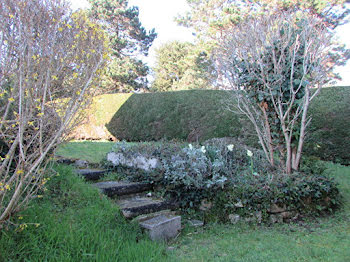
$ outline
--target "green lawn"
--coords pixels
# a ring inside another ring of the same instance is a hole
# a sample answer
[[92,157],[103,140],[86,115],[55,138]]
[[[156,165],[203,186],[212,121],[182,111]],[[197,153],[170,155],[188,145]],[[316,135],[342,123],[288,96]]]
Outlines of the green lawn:
[[[43,198],[35,199],[27,210],[22,213],[23,219],[16,221],[29,225],[26,229],[20,232],[10,231],[0,231],[0,261],[186,261],[329,261],[350,261],[350,167],[329,164],[330,171],[339,183],[344,203],[343,208],[330,217],[315,218],[301,224],[292,224],[276,225],[272,227],[242,224],[232,225],[210,224],[198,229],[189,228],[184,220],[185,227],[179,237],[167,244],[155,243],[148,240],[147,236],[142,233],[137,225],[125,221],[120,215],[117,207],[105,197],[100,195],[97,190],[74,175],[70,167],[62,166],[55,167],[61,176],[56,176],[49,182],[48,189]],[[63,156],[98,161],[104,157],[114,143],[108,142],[72,142],[57,150]],[[167,247],[171,245],[172,249],[168,251]],[[36,228],[35,223],[41,224]]]
[[202,229],[196,230],[192,230],[188,229],[183,232],[181,238],[174,244],[176,248],[172,252],[170,256],[172,261],[274,261],[318,261],[343,262],[350,261],[350,167],[330,164],[329,167],[332,171],[333,175],[339,183],[341,191],[344,197],[344,204],[343,208],[331,217],[315,218],[301,225],[292,224],[276,225],[272,227],[260,226],[238,225],[209,225]]
[[107,141],[103,142],[79,141],[74,141],[62,145],[56,150],[56,155],[68,158],[76,158],[88,161],[91,163],[98,163],[104,159],[115,143],[116,142],[111,142]]
[[106,197],[101,195],[97,189],[86,183],[72,172],[72,168],[62,165],[55,168],[59,172],[60,176],[54,176],[49,182],[43,198],[37,198],[32,201],[28,209],[17,216],[16,223],[28,225],[23,231],[17,230],[0,231],[0,261],[55,261],[59,262],[66,261],[78,262],[83,261],[131,261],[164,261],[165,255],[165,245],[152,242],[141,231],[137,224],[128,223],[121,215],[117,207]]

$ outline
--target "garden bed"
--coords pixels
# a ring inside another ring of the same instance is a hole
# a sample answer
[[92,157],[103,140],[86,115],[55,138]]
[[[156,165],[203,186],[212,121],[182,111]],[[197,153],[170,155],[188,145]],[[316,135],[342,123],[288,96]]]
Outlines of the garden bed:
[[177,200],[184,211],[191,211],[196,210],[204,219],[235,223],[240,220],[262,222],[280,222],[298,219],[302,216],[318,214],[332,211],[340,204],[340,196],[336,183],[330,178],[322,173],[322,169],[304,168],[305,172],[298,172],[288,175],[278,168],[271,168],[261,151],[243,145],[234,140],[234,139],[211,139],[200,145],[167,142],[161,143],[117,143],[109,154],[107,164],[122,172],[127,174],[130,180],[154,183],[155,188],[163,195]]

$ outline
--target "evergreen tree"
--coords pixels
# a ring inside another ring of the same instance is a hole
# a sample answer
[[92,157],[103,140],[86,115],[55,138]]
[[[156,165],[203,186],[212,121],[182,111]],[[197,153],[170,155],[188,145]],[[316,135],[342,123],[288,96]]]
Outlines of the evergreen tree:
[[210,57],[208,48],[203,45],[199,44],[196,45],[188,42],[173,41],[164,44],[157,50],[155,72],[155,81],[153,82],[152,89],[156,91],[184,90],[189,89],[210,88],[215,75],[214,68]]
[[148,55],[148,51],[157,35],[154,29],[147,32],[139,20],[139,12],[138,7],[128,7],[128,2],[125,0],[89,0],[91,7],[89,11],[92,17],[100,21],[109,35],[110,43],[110,47],[112,51],[112,59],[106,71],[102,80],[102,84],[105,92],[115,92],[120,91],[124,92],[147,87],[147,77],[149,70],[148,66],[141,61],[140,57]]

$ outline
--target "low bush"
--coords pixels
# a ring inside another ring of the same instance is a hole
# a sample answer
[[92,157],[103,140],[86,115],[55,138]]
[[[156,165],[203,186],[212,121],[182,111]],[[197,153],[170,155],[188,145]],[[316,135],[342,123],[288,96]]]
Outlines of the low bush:
[[128,173],[129,179],[139,181],[154,183],[155,188],[159,189],[161,194],[178,201],[181,207],[186,211],[202,209],[206,218],[227,221],[231,213],[247,217],[251,216],[256,212],[260,212],[261,219],[266,219],[274,212],[271,208],[278,206],[279,213],[290,212],[290,214],[309,213],[331,210],[340,203],[339,193],[336,185],[333,180],[324,175],[308,173],[295,173],[291,175],[287,175],[277,168],[272,169],[261,151],[247,147],[231,138],[228,139],[213,139],[205,142],[201,145],[197,145],[165,142],[161,143],[117,143],[113,150],[116,154],[120,154],[129,159],[136,158],[141,156],[145,159],[158,159],[157,164],[154,169],[144,170],[124,165],[118,165],[118,172]]

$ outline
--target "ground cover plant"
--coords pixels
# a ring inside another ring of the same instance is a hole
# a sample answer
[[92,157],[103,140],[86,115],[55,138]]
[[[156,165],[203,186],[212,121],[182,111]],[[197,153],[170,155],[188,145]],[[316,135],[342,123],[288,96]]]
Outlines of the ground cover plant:
[[[165,196],[176,200],[185,211],[202,209],[205,219],[225,222],[232,220],[233,216],[255,219],[259,222],[280,220],[297,219],[299,215],[316,214],[322,211],[331,211],[340,204],[340,198],[336,183],[324,174],[321,166],[317,169],[312,167],[308,169],[304,168],[304,173],[297,172],[287,175],[282,169],[272,168],[264,156],[263,152],[243,145],[232,139],[213,139],[205,142],[201,146],[189,144],[164,142],[155,144],[149,143],[137,143],[129,144],[124,142],[118,143],[113,147],[108,159],[117,159],[113,164],[118,173],[127,173],[130,180],[153,183],[155,188],[160,188],[161,193]],[[207,203],[208,208],[203,208],[203,202]],[[153,161],[152,168],[146,166]],[[137,164],[142,162],[142,166]]]
[[346,262],[350,256],[350,252],[349,248],[350,243],[349,234],[350,222],[349,218],[350,208],[350,168],[332,163],[327,163],[327,170],[335,179],[339,184],[339,188],[343,196],[343,208],[331,216],[314,218],[309,220],[301,221],[294,223],[275,225],[271,227],[252,225],[248,225],[244,223],[235,225],[209,224],[203,228],[195,229],[188,227],[183,231],[180,239],[173,244],[174,249],[170,254],[168,261],[271,261],[279,262],[300,261],[316,262],[320,261],[339,262]]

